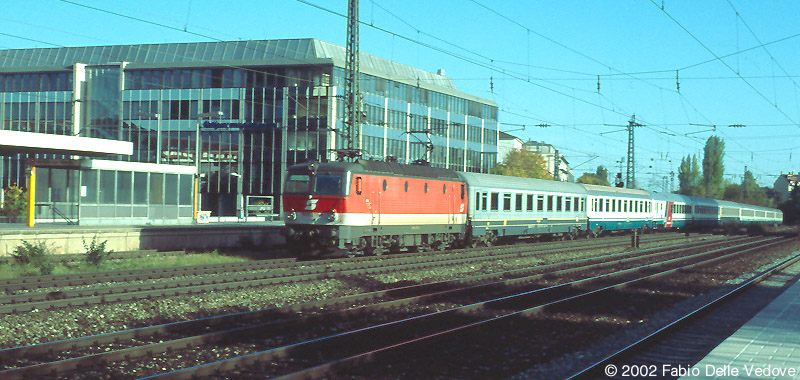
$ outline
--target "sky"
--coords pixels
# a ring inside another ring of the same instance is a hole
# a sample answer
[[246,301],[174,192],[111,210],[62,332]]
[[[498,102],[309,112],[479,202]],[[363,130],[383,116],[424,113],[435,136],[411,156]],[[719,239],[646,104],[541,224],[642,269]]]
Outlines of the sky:
[[[634,129],[636,179],[640,187],[658,192],[677,187],[677,171],[682,157],[695,154],[701,162],[706,139],[715,134],[725,141],[725,178],[739,184],[746,169],[752,171],[760,185],[770,187],[779,174],[800,171],[800,23],[800,2],[789,0],[761,1],[723,0],[566,0],[552,1],[524,0],[360,0],[360,51],[433,72],[443,69],[460,91],[494,101],[499,105],[500,130],[527,140],[543,141],[555,146],[568,159],[576,177],[603,165],[613,174],[620,171],[620,163],[627,155],[628,136],[625,127],[632,118],[642,126]],[[0,18],[0,49],[289,38],[315,38],[345,47],[347,0],[212,1],[208,0],[132,1],[68,0],[8,1]]]

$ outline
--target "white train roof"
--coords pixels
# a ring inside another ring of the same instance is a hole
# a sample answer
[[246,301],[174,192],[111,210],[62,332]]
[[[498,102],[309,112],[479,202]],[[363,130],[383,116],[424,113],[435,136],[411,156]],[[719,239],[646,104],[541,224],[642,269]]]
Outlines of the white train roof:
[[647,191],[636,189],[622,188],[585,184],[581,184],[587,191],[589,195],[618,196],[622,196],[632,198],[651,199],[651,195]]
[[457,172],[459,177],[471,186],[495,188],[504,190],[539,191],[556,192],[574,194],[585,194],[587,193],[584,187],[575,183],[538,179],[497,175],[462,172]]

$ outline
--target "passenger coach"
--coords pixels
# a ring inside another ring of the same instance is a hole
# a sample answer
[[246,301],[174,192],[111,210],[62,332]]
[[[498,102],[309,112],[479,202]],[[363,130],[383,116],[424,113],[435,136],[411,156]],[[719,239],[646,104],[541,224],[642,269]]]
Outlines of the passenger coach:
[[588,209],[589,228],[592,234],[596,236],[603,231],[615,230],[649,229],[653,227],[652,208],[652,197],[647,191],[584,184],[588,194],[589,211]]
[[466,182],[470,195],[468,216],[471,221],[472,244],[481,243],[489,245],[499,238],[538,235],[544,235],[568,238],[573,238],[585,232],[587,224],[586,207],[586,190],[579,184],[506,176],[459,172],[459,177]]

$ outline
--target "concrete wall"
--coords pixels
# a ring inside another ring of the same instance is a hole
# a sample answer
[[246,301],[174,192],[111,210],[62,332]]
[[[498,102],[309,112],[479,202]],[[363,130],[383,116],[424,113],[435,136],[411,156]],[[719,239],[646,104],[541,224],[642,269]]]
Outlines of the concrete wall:
[[97,242],[107,241],[106,248],[115,251],[126,251],[152,249],[161,251],[178,250],[212,250],[216,248],[233,248],[251,244],[260,247],[273,247],[285,244],[283,233],[283,225],[273,224],[210,224],[208,225],[141,227],[39,227],[28,229],[16,229],[4,228],[0,229],[0,256],[9,256],[24,240],[32,243],[43,241],[49,246],[54,254],[71,253],[85,253],[84,240],[88,245],[96,236]]

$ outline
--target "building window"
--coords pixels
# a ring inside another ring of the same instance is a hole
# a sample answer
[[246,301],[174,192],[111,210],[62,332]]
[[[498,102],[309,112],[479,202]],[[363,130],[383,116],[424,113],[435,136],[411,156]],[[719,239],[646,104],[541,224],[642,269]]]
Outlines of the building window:
[[163,204],[163,191],[164,173],[151,173],[150,177],[150,181],[149,194],[150,204],[156,205],[159,204]]
[[149,188],[147,178],[148,180],[148,173],[144,172],[137,172],[133,174],[133,188],[138,190],[133,192],[133,203],[139,205],[147,205],[147,200],[148,192],[143,190]]
[[116,204],[132,204],[132,172],[126,171],[118,171],[117,174],[117,185]]
[[115,191],[116,187],[115,180],[115,171],[101,170],[99,172],[100,176],[99,177],[99,193],[100,197],[99,202],[103,204],[114,204],[115,200]]

